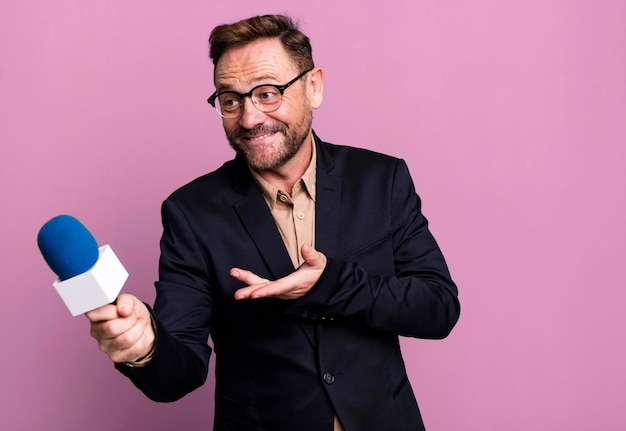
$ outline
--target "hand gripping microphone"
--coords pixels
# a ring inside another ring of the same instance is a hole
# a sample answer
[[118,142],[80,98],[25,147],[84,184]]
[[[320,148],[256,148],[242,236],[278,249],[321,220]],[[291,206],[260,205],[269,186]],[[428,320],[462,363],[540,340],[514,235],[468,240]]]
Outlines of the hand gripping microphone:
[[44,259],[52,270],[58,277],[53,285],[73,316],[81,314],[112,302],[116,299],[129,275],[109,245],[98,247],[97,243],[89,231],[74,217],[67,215],[59,215],[46,222],[38,233],[37,242]]

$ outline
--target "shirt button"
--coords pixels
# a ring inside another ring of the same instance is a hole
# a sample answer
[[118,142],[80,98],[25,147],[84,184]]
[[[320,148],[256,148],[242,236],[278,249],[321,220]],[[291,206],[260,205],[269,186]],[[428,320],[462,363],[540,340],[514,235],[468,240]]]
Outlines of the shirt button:
[[299,220],[303,220],[305,218],[305,214],[301,212],[300,211],[297,215],[297,217]]
[[286,195],[282,194],[281,194],[279,198],[282,202],[287,202],[289,198]]
[[329,385],[334,383],[335,379],[335,376],[332,374],[328,372],[327,372],[323,374],[323,379],[325,383]]

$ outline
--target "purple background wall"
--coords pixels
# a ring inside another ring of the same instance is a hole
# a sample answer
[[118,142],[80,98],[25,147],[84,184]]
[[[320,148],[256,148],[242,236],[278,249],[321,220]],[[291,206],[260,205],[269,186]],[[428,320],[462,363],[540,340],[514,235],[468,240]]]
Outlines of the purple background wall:
[[124,289],[152,302],[157,267],[161,201],[177,187],[231,158],[219,120],[204,101],[213,90],[206,38],[214,25],[261,13],[289,12],[300,19],[303,30],[312,37],[316,62],[327,69],[326,98],[315,117],[315,128],[325,140],[383,151],[406,159],[424,202],[424,209],[459,286],[463,310],[458,327],[446,341],[402,340],[411,380],[430,430],[626,430],[624,306],[626,299],[624,264],[626,233],[626,3],[621,1],[371,1],[159,1],[3,0],[0,4],[0,263],[4,280],[0,316],[0,427],[7,430],[185,430],[208,429],[213,415],[212,382],[176,404],[152,404],[116,371],[89,336],[85,317],[72,318],[50,284],[54,278],[37,251],[35,239],[39,227],[55,214],[68,213],[80,218],[100,242],[111,244],[132,275]]

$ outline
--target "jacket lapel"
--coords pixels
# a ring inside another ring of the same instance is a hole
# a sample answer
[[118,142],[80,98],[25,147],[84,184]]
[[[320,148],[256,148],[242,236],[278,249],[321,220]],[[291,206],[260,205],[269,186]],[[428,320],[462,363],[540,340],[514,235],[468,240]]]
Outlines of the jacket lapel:
[[243,159],[238,157],[240,163],[236,171],[235,180],[235,190],[243,195],[242,199],[233,205],[244,227],[252,239],[271,273],[272,279],[280,278],[294,271],[293,265],[282,239],[260,189],[252,177]]
[[315,224],[316,249],[328,256],[335,256],[337,232],[338,232],[338,226],[339,206],[341,202],[341,177],[334,174],[334,164],[329,154],[326,146],[314,134],[317,147],[318,160],[317,165],[316,194],[316,226]]

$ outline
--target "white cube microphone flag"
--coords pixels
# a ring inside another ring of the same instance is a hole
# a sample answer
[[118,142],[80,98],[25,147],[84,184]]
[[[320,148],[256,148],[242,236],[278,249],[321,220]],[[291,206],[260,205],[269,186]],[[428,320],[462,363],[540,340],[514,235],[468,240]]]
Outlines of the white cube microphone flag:
[[128,273],[111,248],[107,245],[99,247],[90,232],[74,217],[67,215],[59,215],[46,222],[40,230],[37,239],[39,248],[47,264],[58,277],[53,285],[73,316],[78,315],[115,301],[125,282],[128,277]]

